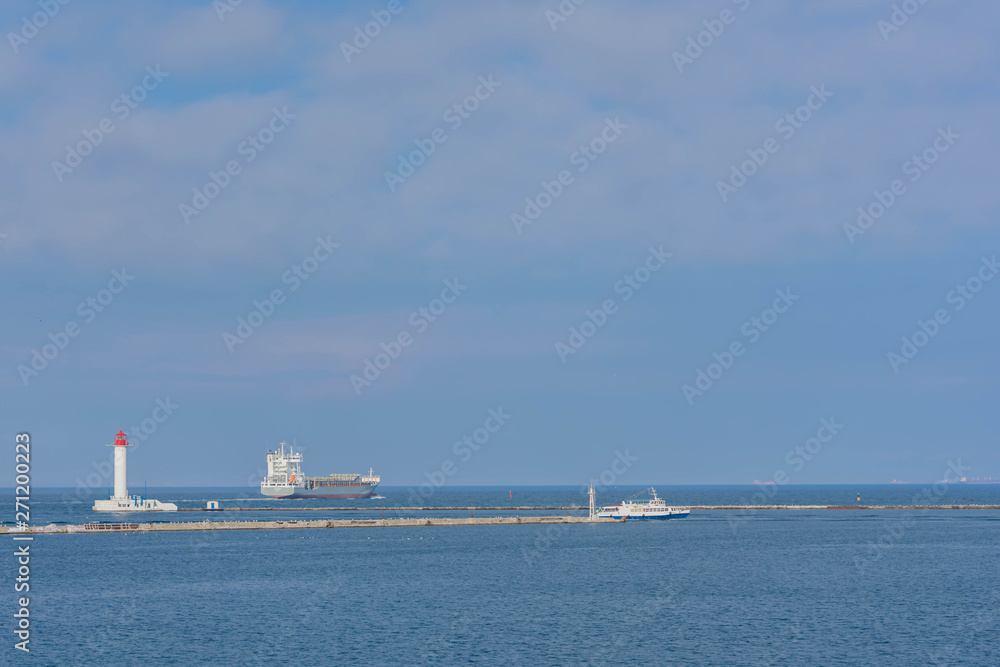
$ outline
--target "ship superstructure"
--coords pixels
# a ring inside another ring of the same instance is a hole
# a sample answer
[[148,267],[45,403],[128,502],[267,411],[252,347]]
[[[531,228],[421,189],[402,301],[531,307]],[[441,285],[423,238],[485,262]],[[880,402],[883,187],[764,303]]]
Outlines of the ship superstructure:
[[[658,496],[654,488],[648,488],[624,500],[621,504],[603,507],[596,513],[599,518],[634,519],[656,519],[660,520],[671,519],[683,519],[691,512],[687,509],[670,507],[666,505],[665,501]],[[648,492],[652,495],[651,499],[636,499],[637,496]]]
[[304,498],[347,499],[370,498],[380,482],[380,477],[370,470],[368,475],[358,474],[334,474],[322,477],[308,477],[303,474],[301,468],[303,457],[301,452],[295,452],[290,445],[286,453],[286,443],[281,442],[277,451],[267,451],[267,475],[261,483],[261,494],[276,498]]

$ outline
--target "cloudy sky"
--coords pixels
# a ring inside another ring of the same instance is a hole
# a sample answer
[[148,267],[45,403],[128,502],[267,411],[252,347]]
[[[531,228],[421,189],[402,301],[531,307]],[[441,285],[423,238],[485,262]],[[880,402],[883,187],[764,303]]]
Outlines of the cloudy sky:
[[[940,1],[897,11],[889,0],[654,2],[407,2],[51,2],[17,0],[0,8],[6,41],[0,51],[0,264],[5,284],[0,332],[0,412],[7,433],[31,432],[35,484],[74,487],[101,463],[119,427],[133,434],[130,477],[161,485],[240,485],[254,480],[268,448],[285,439],[304,448],[308,474],[376,470],[386,485],[416,485],[452,461],[447,484],[580,484],[610,468],[620,450],[635,460],[616,483],[747,483],[784,474],[791,483],[932,482],[959,458],[972,475],[1000,475],[997,434],[998,217],[998,78],[995,3]],[[467,435],[479,450],[455,448]],[[489,410],[508,414],[499,429]]]

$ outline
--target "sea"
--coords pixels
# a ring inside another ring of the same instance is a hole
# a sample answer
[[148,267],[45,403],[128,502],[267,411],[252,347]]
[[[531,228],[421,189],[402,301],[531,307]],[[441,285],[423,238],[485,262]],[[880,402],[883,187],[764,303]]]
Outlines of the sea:
[[[460,665],[1000,665],[1000,510],[751,510],[695,510],[684,520],[590,524],[268,530],[38,535],[30,544],[30,593],[13,593],[18,566],[10,536],[2,573],[6,622],[0,664],[77,665]],[[380,497],[353,501],[265,499],[254,488],[149,489],[148,497],[198,509],[211,500],[250,511],[155,513],[125,518],[93,513],[88,489],[33,489],[31,525],[119,520],[138,521],[268,520],[416,516],[467,516],[476,510],[402,511],[403,506],[520,508],[587,505],[582,487],[379,487]],[[820,505],[1000,504],[1000,485],[845,485],[841,486],[657,486],[658,493],[672,505],[783,504]],[[30,595],[30,654],[15,650],[13,610],[20,595]],[[615,503],[641,490],[638,486],[599,488],[599,504]],[[568,510],[481,509],[477,516],[553,514]],[[362,507],[359,511],[281,509],[309,507]],[[13,509],[13,489],[0,491]]]

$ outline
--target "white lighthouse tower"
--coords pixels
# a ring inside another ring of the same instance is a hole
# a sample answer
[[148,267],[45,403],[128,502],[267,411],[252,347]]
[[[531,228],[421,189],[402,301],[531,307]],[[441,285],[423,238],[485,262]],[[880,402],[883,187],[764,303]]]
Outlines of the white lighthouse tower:
[[148,499],[138,496],[129,496],[127,488],[127,448],[131,446],[124,433],[121,429],[116,437],[113,447],[114,451],[114,492],[109,500],[95,500],[93,511],[118,512],[147,511],[177,511],[177,505],[170,503],[162,503],[156,500]]
[[121,429],[117,435],[114,445],[114,499],[124,500],[128,497],[127,488],[127,449],[130,445],[124,433]]

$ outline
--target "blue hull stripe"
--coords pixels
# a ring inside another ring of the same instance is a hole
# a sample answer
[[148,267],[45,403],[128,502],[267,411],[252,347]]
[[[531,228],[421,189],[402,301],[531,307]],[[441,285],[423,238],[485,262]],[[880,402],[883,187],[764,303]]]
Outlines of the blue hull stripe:
[[[664,516],[644,516],[640,515],[632,516],[631,515],[627,516],[627,520],[658,520],[681,519],[688,517],[688,513],[678,514]],[[605,516],[601,518],[621,519],[623,517],[619,515],[617,516],[613,515],[611,516]]]

